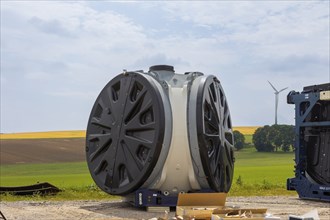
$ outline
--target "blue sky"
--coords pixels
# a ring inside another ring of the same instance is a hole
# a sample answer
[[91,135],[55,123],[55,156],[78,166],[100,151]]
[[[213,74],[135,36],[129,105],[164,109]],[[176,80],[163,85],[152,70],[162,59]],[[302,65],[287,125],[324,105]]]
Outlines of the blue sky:
[[1,133],[36,131],[85,129],[90,112],[96,98],[106,83],[123,70],[148,70],[149,66],[157,64],[169,64],[175,67],[176,72],[198,71],[215,75],[219,78],[227,96],[234,126],[262,125],[274,123],[274,93],[267,80],[271,81],[278,89],[290,87],[280,95],[278,118],[279,123],[294,124],[294,106],[286,104],[286,96],[290,90],[301,91],[304,86],[330,82],[329,60],[330,40],[329,1],[195,1],[147,2],[127,1],[122,2],[74,1],[1,1]]

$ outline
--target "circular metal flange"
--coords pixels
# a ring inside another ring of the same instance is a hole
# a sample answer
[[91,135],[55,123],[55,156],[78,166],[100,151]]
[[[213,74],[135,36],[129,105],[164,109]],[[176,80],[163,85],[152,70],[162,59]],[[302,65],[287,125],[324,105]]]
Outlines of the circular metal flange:
[[119,75],[110,81],[101,92],[94,104],[88,123],[86,138],[86,154],[89,170],[96,184],[105,192],[116,195],[125,195],[130,193],[137,189],[147,180],[158,160],[162,148],[165,126],[165,118],[164,109],[160,92],[151,77],[145,77],[141,74],[132,72]]
[[[198,85],[194,87],[197,89],[196,106],[196,115],[190,117],[195,117],[198,148],[198,153],[192,151],[192,156],[195,157],[199,154],[198,160],[193,160],[201,162],[205,177],[211,189],[218,192],[228,192],[232,184],[234,165],[234,142],[230,114],[226,98],[224,92],[218,79],[212,75],[201,79],[197,80]],[[199,176],[201,175],[201,171],[197,170]],[[194,136],[194,134],[190,133],[190,137]],[[200,167],[196,163],[195,167]],[[201,185],[203,188],[203,180]],[[190,127],[195,125],[189,125]]]

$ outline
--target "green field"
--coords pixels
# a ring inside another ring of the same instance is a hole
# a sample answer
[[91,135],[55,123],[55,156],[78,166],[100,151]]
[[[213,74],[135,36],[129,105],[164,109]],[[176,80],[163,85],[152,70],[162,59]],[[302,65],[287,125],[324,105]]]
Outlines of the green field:
[[99,190],[94,183],[89,173],[86,162],[77,162],[75,163],[40,164],[30,164],[8,165],[4,165],[0,166],[0,186],[17,186],[34,184],[40,182],[48,182],[56,186],[62,190],[57,196],[40,197],[40,196],[25,197],[19,196],[2,195],[0,200],[24,200],[28,199],[35,200],[64,200],[87,199],[108,199],[113,197]]
[[78,186],[88,186],[94,183],[88,171],[86,162],[77,162],[75,163],[67,163],[45,164],[30,164],[8,165],[4,165],[0,166],[1,175],[0,182],[0,186],[12,186],[27,185],[32,184],[38,182],[49,182],[61,188],[68,188]]
[[[255,148],[249,147],[235,153],[236,159],[233,184],[230,194],[234,196],[247,195],[289,195],[295,193],[286,190],[286,179],[294,176],[294,160],[293,162],[294,152],[283,153],[285,152],[276,152],[270,153],[256,152]],[[238,180],[239,176],[241,180]]]
[[251,134],[247,134],[249,135],[244,135],[245,139],[245,143],[249,145],[250,144],[252,144],[252,136],[254,135]]
[[[294,156],[293,152],[287,153],[280,152],[270,153],[262,153],[256,152],[255,148],[248,147],[240,151],[235,154],[236,159],[233,183],[229,196],[268,195],[287,195],[296,193],[286,190],[286,179],[294,176],[293,169],[294,164],[293,160]],[[110,199],[109,195],[102,192],[96,187],[90,176],[87,166],[85,162],[80,162],[76,163],[40,164],[0,165],[0,186],[13,186],[33,184],[39,182],[48,182],[64,190],[60,195],[49,198],[57,200],[68,199]],[[8,196],[1,196],[1,200],[15,200],[23,198],[15,198]]]

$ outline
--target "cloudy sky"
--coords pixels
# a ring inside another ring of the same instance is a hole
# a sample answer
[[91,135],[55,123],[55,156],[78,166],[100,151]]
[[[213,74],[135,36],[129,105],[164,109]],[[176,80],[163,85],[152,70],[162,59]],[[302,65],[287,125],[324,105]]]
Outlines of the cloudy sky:
[[144,2],[126,1],[120,2],[76,1],[72,2],[60,1],[1,1],[1,132],[7,133],[14,132],[85,129],[90,112],[96,98],[105,84],[124,69],[131,70],[148,70],[149,66],[157,64],[169,64],[175,67],[176,72],[198,71],[208,74],[214,74],[219,78],[227,96],[234,126],[262,125],[274,123],[274,93],[267,80],[271,81],[278,89],[290,87],[280,95],[278,119],[279,123],[294,124],[294,106],[286,104],[286,96],[289,90],[301,91],[304,86],[330,82],[329,61],[329,1],[248,1],[174,2]]

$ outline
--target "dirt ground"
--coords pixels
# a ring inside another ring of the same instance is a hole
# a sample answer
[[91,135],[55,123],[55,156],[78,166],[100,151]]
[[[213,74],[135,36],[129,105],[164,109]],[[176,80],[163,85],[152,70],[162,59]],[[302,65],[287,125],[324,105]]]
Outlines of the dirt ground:
[[[40,219],[60,220],[69,219],[89,219],[94,220],[117,219],[149,219],[155,217],[163,217],[163,213],[157,213],[147,212],[143,209],[136,208],[127,203],[118,200],[116,201],[106,201],[76,201],[54,202],[47,201],[43,202],[20,201],[18,202],[1,202],[0,210],[7,219],[27,219],[25,220]],[[283,219],[288,219],[288,214],[301,215],[316,208],[321,220],[330,220],[330,203],[305,200],[301,200],[296,197],[278,196],[275,197],[231,197],[227,198],[226,206],[237,206],[243,208],[268,208],[267,212],[280,217]],[[169,217],[173,217],[175,213],[173,209],[169,214]]]
[[60,139],[31,139],[1,140],[1,146],[0,163],[1,165],[10,164],[40,163],[49,163],[70,162],[74,162],[85,161],[85,153],[84,149],[85,143],[85,138],[62,138]]

